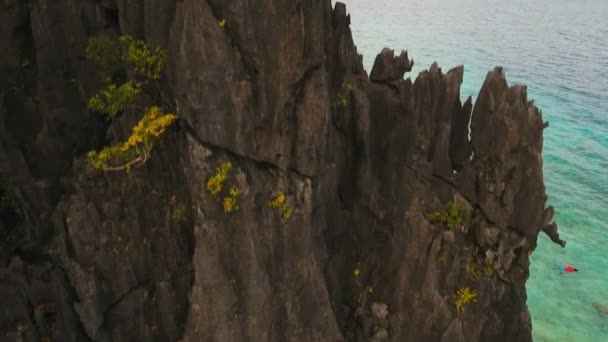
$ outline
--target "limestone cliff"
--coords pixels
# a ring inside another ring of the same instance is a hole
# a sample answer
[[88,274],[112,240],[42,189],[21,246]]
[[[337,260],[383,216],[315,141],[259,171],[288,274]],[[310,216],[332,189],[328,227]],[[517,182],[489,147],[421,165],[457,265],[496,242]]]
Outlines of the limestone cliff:
[[[501,67],[489,72],[475,103],[460,100],[463,67],[444,72],[435,64],[412,81],[403,77],[413,67],[408,55],[385,50],[379,54],[368,77],[350,34],[350,18],[343,3],[332,8],[330,0],[4,0],[0,5],[0,195],[3,199],[0,215],[0,341],[531,341],[531,320],[526,305],[525,283],[529,274],[529,256],[542,229],[561,245],[547,205],[542,170],[542,113],[528,100],[525,86],[508,86]],[[153,158],[130,174],[94,172],[82,157],[87,151],[124,137],[138,115],[135,111],[111,122],[86,108],[87,99],[100,86],[93,67],[83,56],[88,38],[102,32],[131,35],[167,49],[169,56],[160,99],[164,107],[177,113],[180,119],[153,154]],[[232,163],[229,182],[240,190],[239,210],[228,215],[205,188],[220,162]],[[463,287],[475,292],[477,300],[458,310],[453,296]],[[287,219],[267,202],[282,193],[294,213]]]

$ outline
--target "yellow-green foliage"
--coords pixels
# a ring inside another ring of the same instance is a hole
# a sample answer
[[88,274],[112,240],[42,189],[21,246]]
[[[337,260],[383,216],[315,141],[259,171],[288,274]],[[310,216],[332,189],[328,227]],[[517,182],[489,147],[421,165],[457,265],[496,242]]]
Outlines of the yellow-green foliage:
[[440,264],[444,265],[446,263],[446,259],[445,256],[440,256],[437,260]]
[[479,279],[481,271],[479,265],[473,262],[467,266],[467,272],[470,278],[474,280],[475,280]]
[[158,79],[160,78],[165,67],[166,59],[166,53],[162,48],[151,49],[144,41],[136,40],[129,36],[120,36],[120,42],[126,50],[126,54],[123,58],[136,72],[150,79]]
[[210,178],[207,182],[207,190],[211,193],[213,197],[216,197],[222,192],[223,186],[228,177],[228,174],[232,167],[232,165],[229,161],[227,162],[222,162],[216,169],[215,175]]
[[479,263],[472,261],[467,267],[467,272],[470,278],[474,280],[476,280],[480,278],[482,274],[487,278],[491,278],[494,273],[494,269],[492,265],[493,264],[487,263],[487,262],[482,265]]
[[220,28],[223,29],[225,28],[226,24],[226,20],[224,19],[220,20],[218,23]]
[[[141,93],[140,83],[129,82],[119,85],[113,83],[113,76],[127,64],[131,66],[135,71],[151,80],[159,79],[165,65],[165,52],[159,48],[152,50],[143,41],[135,40],[127,35],[116,39],[104,35],[90,38],[86,53],[87,57],[101,69],[104,80],[109,86],[89,100],[89,108],[104,113],[110,117],[114,117],[118,114]],[[123,170],[130,171],[132,167],[142,165],[149,157],[154,144],[164,133],[177,117],[173,114],[164,113],[157,105],[149,108],[133,129],[130,137],[124,142],[104,148],[100,151],[91,151],[87,153],[87,159],[94,168],[107,171],[114,170]]]
[[435,222],[441,220],[441,219],[443,216],[444,215],[440,212],[434,211],[436,212],[433,212],[427,213],[427,219],[432,222]]
[[223,203],[224,211],[229,214],[239,209],[238,204],[238,200],[241,194],[239,190],[233,186],[232,186],[229,191],[229,195],[228,196],[224,198]]
[[122,69],[122,58],[121,45],[118,39],[110,37],[109,35],[104,34],[90,38],[86,50],[86,58],[98,67],[103,79],[111,79],[118,72]]
[[460,208],[455,202],[451,201],[447,203],[445,210],[447,211],[444,213],[438,212],[436,211],[427,213],[426,217],[431,223],[439,222],[446,226],[449,230],[454,230],[458,229],[465,233],[469,230],[471,225],[477,222],[479,218],[478,216],[473,217],[472,213],[467,211],[467,210]]
[[[216,172],[207,182],[207,189],[212,196],[216,198],[223,192],[224,186],[229,177],[229,173],[232,168],[232,164],[228,161],[220,163],[216,168]],[[238,202],[241,196],[240,190],[234,186],[231,186],[226,197],[225,195],[222,202],[225,213],[230,214],[238,210],[239,209]]]
[[348,97],[353,88],[351,84],[347,82],[344,82],[340,90],[337,95],[337,105],[340,107],[345,107],[348,103]]
[[284,205],[286,201],[286,196],[282,193],[280,193],[277,197],[272,200],[268,202],[268,206],[272,207],[273,208],[282,208]]
[[454,295],[452,299],[456,307],[459,311],[464,311],[465,306],[473,302],[477,302],[477,298],[478,294],[475,290],[471,290],[468,286],[457,290],[456,294]]
[[118,40],[107,35],[100,35],[89,39],[88,45],[86,51],[86,55],[88,59],[99,67],[105,79],[111,79],[113,75],[125,65],[129,65],[138,73],[149,79],[155,80],[160,78],[165,67],[166,61],[166,52],[160,48],[151,49],[143,40],[137,40],[127,35],[121,36]]
[[113,84],[108,85],[108,87],[100,92],[89,100],[89,108],[95,111],[106,114],[110,117],[114,117],[119,113],[140,94],[141,90],[140,85],[132,82],[128,82],[120,86]]
[[486,263],[483,270],[486,277],[489,278],[495,273],[495,270],[492,264],[488,263]]
[[175,208],[172,215],[172,219],[177,223],[181,223],[185,222],[187,215],[186,211],[186,207],[184,204],[180,203]]
[[268,206],[272,208],[277,208],[281,210],[281,217],[286,221],[290,219],[294,211],[294,208],[288,205],[286,201],[286,197],[283,193],[279,193],[275,198],[268,202],[267,203]]
[[157,105],[149,108],[143,118],[133,127],[131,136],[124,142],[105,148],[100,151],[91,151],[87,154],[87,158],[93,167],[99,170],[129,170],[133,167],[143,164],[149,157],[154,144],[164,133],[177,117],[173,114],[169,113],[164,113]]
[[295,209],[286,204],[283,208],[282,213],[281,215],[284,220],[289,220],[293,213],[294,210]]

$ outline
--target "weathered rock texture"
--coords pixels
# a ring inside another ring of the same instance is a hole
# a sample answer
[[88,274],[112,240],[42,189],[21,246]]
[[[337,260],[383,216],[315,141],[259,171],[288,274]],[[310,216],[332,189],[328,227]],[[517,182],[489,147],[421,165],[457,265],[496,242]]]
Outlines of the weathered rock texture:
[[[521,86],[508,86],[501,67],[489,72],[475,104],[460,101],[461,66],[444,73],[436,64],[412,81],[402,77],[413,66],[407,55],[383,50],[368,78],[353,42],[344,4],[331,8],[330,0],[270,0],[254,2],[242,0],[5,0],[0,3],[0,195],[8,199],[0,212],[0,340],[14,341],[531,341],[531,326],[524,285],[529,274],[529,256],[542,229],[562,244],[551,221],[554,209],[547,208],[542,169],[542,117]],[[162,104],[181,118],[146,165],[129,175],[94,173],[83,160],[84,152],[123,137],[139,114],[133,111],[111,124],[86,108],[86,99],[100,86],[93,67],[83,57],[87,39],[101,31],[129,34],[168,49],[169,63],[163,83]],[[204,188],[219,162],[230,161],[234,167],[228,182],[242,191],[238,212],[228,216]],[[481,218],[464,232],[429,222],[427,212],[441,211],[450,200]],[[461,286],[478,291],[478,301],[458,312],[451,298]],[[296,211],[287,222],[267,202],[282,191]]]

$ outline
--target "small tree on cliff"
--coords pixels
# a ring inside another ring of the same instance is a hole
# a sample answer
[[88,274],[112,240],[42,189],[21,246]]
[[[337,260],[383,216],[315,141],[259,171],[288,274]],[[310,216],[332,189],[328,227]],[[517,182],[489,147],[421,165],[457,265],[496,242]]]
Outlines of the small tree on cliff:
[[[110,119],[117,117],[142,93],[142,89],[155,87],[163,72],[166,61],[166,52],[161,48],[151,49],[144,41],[136,40],[128,36],[122,36],[118,39],[105,35],[101,35],[90,39],[86,51],[86,57],[98,67],[101,78],[106,86],[89,100],[89,108],[106,115]],[[166,113],[158,106],[152,106],[146,110],[144,114],[133,128],[130,136],[125,141],[106,147],[99,151],[91,151],[87,153],[87,160],[96,170],[110,171],[131,170],[131,168],[143,165],[149,158],[154,145],[162,137],[166,130],[178,117],[174,114]],[[135,80],[131,80],[118,84],[120,80],[125,78],[125,71],[131,72]]]

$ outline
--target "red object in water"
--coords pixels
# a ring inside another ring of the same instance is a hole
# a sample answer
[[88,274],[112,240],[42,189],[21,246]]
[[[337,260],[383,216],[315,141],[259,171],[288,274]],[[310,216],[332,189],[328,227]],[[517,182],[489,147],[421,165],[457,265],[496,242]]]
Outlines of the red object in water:
[[570,273],[575,272],[575,269],[571,266],[566,266],[564,269],[565,272]]

